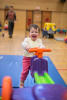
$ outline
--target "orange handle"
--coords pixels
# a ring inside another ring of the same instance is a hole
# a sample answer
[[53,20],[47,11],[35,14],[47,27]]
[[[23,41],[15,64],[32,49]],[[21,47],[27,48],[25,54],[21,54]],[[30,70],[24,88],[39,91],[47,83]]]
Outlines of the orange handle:
[[32,48],[28,50],[30,51],[28,52],[37,52],[38,48]]
[[29,52],[35,52],[35,55],[39,56],[38,57],[38,58],[42,58],[43,56],[43,52],[51,52],[51,49],[39,48],[33,48],[29,49]]

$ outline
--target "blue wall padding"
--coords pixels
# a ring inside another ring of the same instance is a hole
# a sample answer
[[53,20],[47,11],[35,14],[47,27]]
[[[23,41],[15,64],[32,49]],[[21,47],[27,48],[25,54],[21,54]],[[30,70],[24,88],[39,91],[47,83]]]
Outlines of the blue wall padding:
[[[22,60],[23,56],[11,55],[0,55],[0,88],[2,84],[2,81],[3,77],[7,75],[11,76],[12,80],[12,83],[13,87],[19,87],[20,81],[20,77],[22,70]],[[43,57],[46,58],[48,61],[48,70],[49,74],[53,80],[54,80],[56,84],[61,84],[65,86],[66,86],[65,82],[64,81],[61,77],[57,70],[56,69],[54,65],[50,59],[49,57]],[[25,82],[25,87],[30,87],[34,86],[34,79],[31,77],[30,72]]]

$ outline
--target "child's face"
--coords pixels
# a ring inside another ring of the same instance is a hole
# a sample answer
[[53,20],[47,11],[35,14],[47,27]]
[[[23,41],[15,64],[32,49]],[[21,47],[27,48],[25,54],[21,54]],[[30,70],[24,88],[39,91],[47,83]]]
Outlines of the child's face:
[[30,38],[34,41],[36,41],[39,35],[38,29],[36,29],[32,27],[30,30]]

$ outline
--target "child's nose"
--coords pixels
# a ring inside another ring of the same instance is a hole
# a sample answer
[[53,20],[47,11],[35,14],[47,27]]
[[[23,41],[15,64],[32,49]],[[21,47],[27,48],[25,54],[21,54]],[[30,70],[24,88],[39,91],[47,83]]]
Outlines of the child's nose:
[[33,32],[34,35],[36,32]]

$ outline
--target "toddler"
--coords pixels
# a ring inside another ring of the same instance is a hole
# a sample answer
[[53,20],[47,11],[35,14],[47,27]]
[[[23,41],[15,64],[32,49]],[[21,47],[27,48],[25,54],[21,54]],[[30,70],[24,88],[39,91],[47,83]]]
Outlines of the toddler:
[[21,75],[20,88],[24,87],[24,81],[25,81],[27,76],[29,72],[31,61],[31,59],[34,55],[34,53],[30,53],[27,51],[31,48],[37,47],[41,48],[45,48],[46,47],[42,44],[42,40],[39,38],[40,28],[37,26],[39,25],[33,24],[30,25],[30,31],[29,29],[30,33],[29,31],[29,37],[25,38],[23,42],[22,41],[22,46],[24,49],[23,59],[22,63],[23,65],[23,69]]

